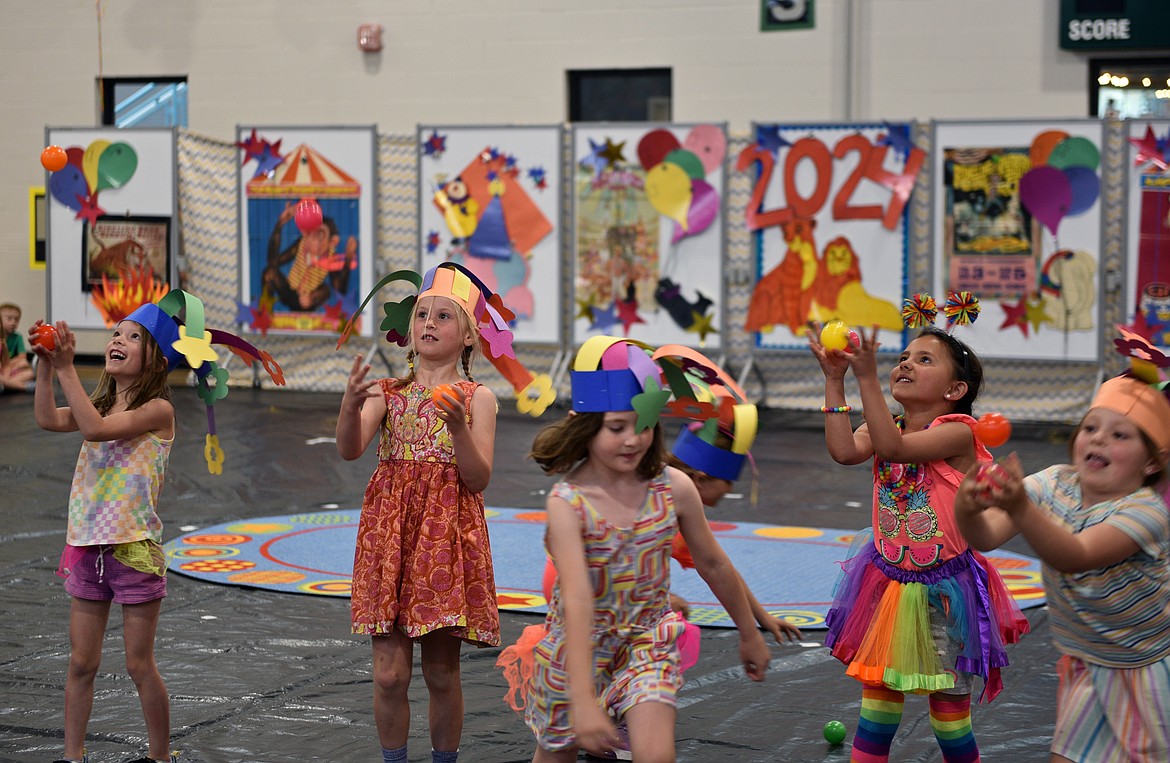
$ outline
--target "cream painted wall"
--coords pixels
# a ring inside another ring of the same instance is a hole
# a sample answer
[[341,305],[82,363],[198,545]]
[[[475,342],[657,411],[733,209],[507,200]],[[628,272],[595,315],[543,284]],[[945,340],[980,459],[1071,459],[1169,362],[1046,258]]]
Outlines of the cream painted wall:
[[[758,0],[160,0],[102,0],[101,43],[94,0],[5,0],[0,32],[0,191],[0,299],[22,304],[26,323],[45,313],[44,273],[28,269],[27,192],[46,180],[38,161],[46,126],[95,126],[95,83],[100,67],[106,76],[185,75],[189,78],[189,127],[198,132],[229,141],[237,124],[329,125],[375,123],[381,133],[411,133],[419,122],[457,124],[551,123],[566,119],[565,69],[669,66],[673,71],[673,113],[677,122],[727,121],[734,132],[746,132],[753,120],[818,122],[851,120],[1085,116],[1087,97],[1085,57],[1057,48],[1057,2],[1049,0],[817,0],[815,30],[761,33]],[[356,29],[364,21],[385,26],[381,54],[362,54],[356,47]],[[105,335],[82,337],[82,352],[100,352]]]

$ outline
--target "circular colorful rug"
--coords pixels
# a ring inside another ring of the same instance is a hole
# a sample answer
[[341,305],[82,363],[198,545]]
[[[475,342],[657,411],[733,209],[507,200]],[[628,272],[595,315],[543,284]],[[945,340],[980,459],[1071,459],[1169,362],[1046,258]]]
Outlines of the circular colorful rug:
[[[165,546],[170,571],[209,582],[293,593],[349,597],[359,510],[336,510],[239,520],[196,530],[169,541]],[[757,599],[774,615],[802,628],[823,628],[839,568],[838,563],[847,557],[855,531],[748,523],[712,522],[712,530]],[[487,507],[499,608],[543,614],[548,610],[541,586],[546,563],[543,545],[545,515],[543,511]],[[1038,559],[1002,550],[988,555],[1022,609],[1045,604]],[[672,563],[672,591],[690,602],[690,622],[707,627],[734,627],[732,621],[696,572]]]

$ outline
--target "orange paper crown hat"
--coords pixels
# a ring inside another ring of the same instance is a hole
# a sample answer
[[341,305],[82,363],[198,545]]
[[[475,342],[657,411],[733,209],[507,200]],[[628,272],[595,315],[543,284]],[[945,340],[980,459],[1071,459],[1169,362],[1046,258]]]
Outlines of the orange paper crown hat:
[[1128,376],[1119,376],[1103,382],[1090,407],[1107,409],[1125,416],[1152,440],[1160,451],[1170,451],[1170,403],[1159,388]]

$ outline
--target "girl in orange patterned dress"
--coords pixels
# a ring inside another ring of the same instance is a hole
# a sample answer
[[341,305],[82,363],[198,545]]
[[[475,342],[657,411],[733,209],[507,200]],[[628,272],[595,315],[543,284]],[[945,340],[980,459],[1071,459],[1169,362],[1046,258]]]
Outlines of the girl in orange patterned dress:
[[401,379],[366,380],[370,368],[358,354],[348,377],[336,430],[337,451],[346,460],[359,458],[377,434],[379,462],[365,492],[354,557],[351,608],[353,632],[372,636],[375,720],[385,761],[405,761],[410,721],[408,690],[412,675],[414,642],[421,643],[423,676],[430,696],[429,719],[433,761],[456,761],[464,717],[459,658],[462,641],[481,647],[500,644],[494,576],[482,493],[492,474],[497,405],[494,393],[471,378],[471,360],[480,339],[477,317],[491,293],[463,268],[445,263],[426,273],[417,299],[411,298],[409,373]]
[[547,504],[546,547],[558,572],[545,626],[530,626],[518,644],[505,650],[499,662],[515,692],[525,693],[526,720],[536,737],[535,763],[575,762],[580,750],[610,756],[621,743],[616,724],[627,725],[633,760],[674,760],[675,695],[682,682],[677,641],[685,622],[669,607],[670,544],[677,530],[686,536],[699,571],[735,622],[740,634],[740,657],[750,679],[762,682],[771,655],[755,624],[739,576],[712,535],[695,484],[683,472],[667,466],[663,431],[649,411],[659,377],[658,367],[641,346],[611,337],[593,337],[580,348],[572,375],[573,413],[538,433],[531,454],[546,473],[565,475],[552,489]]

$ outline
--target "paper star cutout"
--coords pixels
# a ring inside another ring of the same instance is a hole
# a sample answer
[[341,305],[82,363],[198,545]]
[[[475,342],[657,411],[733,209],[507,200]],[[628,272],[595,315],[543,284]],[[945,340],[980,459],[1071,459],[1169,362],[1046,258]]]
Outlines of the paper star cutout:
[[1005,314],[1005,321],[999,326],[1000,330],[1004,330],[1014,326],[1020,329],[1024,337],[1029,337],[1029,331],[1027,317],[1027,297],[1021,297],[1019,301],[1013,305],[1003,302],[998,303]]
[[1044,297],[1040,297],[1027,300],[1026,314],[1028,320],[1032,327],[1033,331],[1038,331],[1043,324],[1053,322],[1051,317],[1046,313],[1047,301]]
[[235,322],[239,324],[247,324],[251,321],[252,315],[252,308],[247,304],[237,301],[237,312],[235,318]]
[[701,314],[696,311],[692,311],[693,322],[686,330],[689,332],[699,334],[700,342],[705,342],[706,335],[715,331],[712,324],[713,320],[713,316],[709,314]]
[[591,298],[587,299],[576,298],[577,310],[575,317],[575,319],[593,320],[593,315],[592,310],[593,306]]
[[327,320],[333,323],[334,327],[339,327],[346,319],[343,313],[343,302],[339,299],[336,303],[330,304],[326,304],[324,308],[324,313]]
[[541,165],[527,169],[527,175],[536,187],[542,190],[547,187],[547,180],[546,171]]
[[644,391],[631,398],[631,405],[637,414],[636,431],[640,432],[656,425],[667,401],[671,396],[671,392],[660,388],[655,380],[651,378],[646,378]]
[[279,165],[283,163],[285,158],[279,154],[279,140],[276,144],[266,145],[261,153],[257,157],[257,167],[252,178],[266,176],[273,172]]
[[266,336],[268,329],[272,326],[273,322],[271,313],[266,311],[253,309],[252,314],[251,327],[256,330],[260,331],[263,336]]
[[218,360],[218,355],[211,346],[211,332],[205,330],[202,336],[188,336],[186,325],[179,325],[179,332],[180,338],[172,343],[173,347],[185,356],[190,366],[194,369],[199,367],[205,362],[214,362]]
[[1151,125],[1147,125],[1145,135],[1141,138],[1127,138],[1129,142],[1138,149],[1135,159],[1135,166],[1141,166],[1147,163],[1151,163],[1162,170],[1166,170],[1168,166]]
[[84,197],[77,193],[76,197],[81,206],[74,219],[84,219],[88,220],[91,226],[96,225],[98,217],[106,214],[105,210],[97,205],[97,200],[98,196],[96,192]]
[[914,146],[911,139],[911,132],[909,124],[901,124],[895,125],[883,120],[883,124],[886,129],[886,133],[880,136],[877,141],[877,145],[882,145],[889,146],[904,156],[908,154]]
[[623,325],[624,333],[628,338],[630,326],[636,323],[646,323],[637,313],[638,305],[637,300],[622,300],[615,303],[618,320]]
[[609,307],[603,308],[595,306],[591,306],[592,322],[590,328],[604,331],[615,325],[618,321],[615,315],[615,309],[612,303]]
[[428,254],[434,253],[441,244],[441,237],[438,231],[433,230],[429,230],[427,235],[426,246],[426,250]]
[[239,148],[243,149],[245,153],[241,165],[245,164],[250,160],[259,157],[263,150],[268,144],[265,139],[258,138],[256,129],[252,128],[250,136],[235,144]]
[[616,144],[607,136],[604,148],[601,155],[605,157],[610,166],[620,163],[624,163],[623,149],[627,141],[622,141]]
[[757,127],[757,143],[760,147],[774,155],[778,155],[780,148],[793,145],[780,135],[779,127],[775,125],[762,125]]
[[434,130],[423,145],[424,155],[436,158],[440,158],[446,149],[446,136],[439,134]]
[[590,149],[590,153],[584,158],[579,163],[581,167],[592,169],[596,178],[609,164],[602,154],[607,144],[601,143],[597,143],[589,138]]

